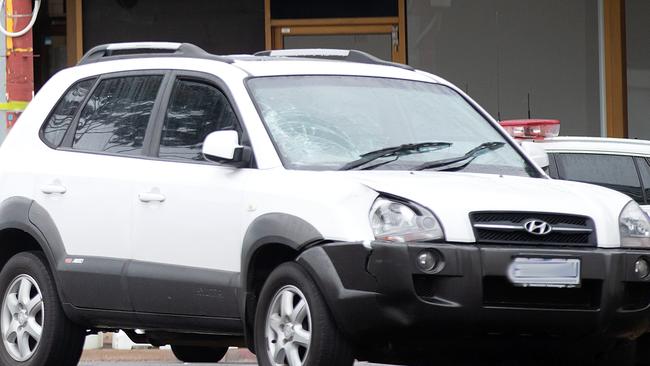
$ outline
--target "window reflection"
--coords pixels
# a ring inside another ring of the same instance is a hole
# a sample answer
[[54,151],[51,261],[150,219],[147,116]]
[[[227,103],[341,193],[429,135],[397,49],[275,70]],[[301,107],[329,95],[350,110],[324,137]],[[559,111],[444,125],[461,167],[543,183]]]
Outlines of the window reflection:
[[80,106],[92,87],[96,79],[82,80],[70,88],[70,89],[54,110],[43,130],[43,136],[52,146],[57,147],[60,145],[72,121]]
[[139,76],[108,79],[101,82],[95,90],[83,110],[79,120],[72,148],[90,151],[109,152],[130,155],[137,155],[141,153],[146,130],[153,106],[163,77],[156,75],[154,76]]
[[220,90],[208,84],[191,80],[177,80],[174,85],[164,123],[161,139],[159,156],[165,158],[183,160],[199,161],[204,160],[201,151],[203,141],[209,133],[219,130],[232,130],[237,129],[237,121],[236,116],[227,99]]

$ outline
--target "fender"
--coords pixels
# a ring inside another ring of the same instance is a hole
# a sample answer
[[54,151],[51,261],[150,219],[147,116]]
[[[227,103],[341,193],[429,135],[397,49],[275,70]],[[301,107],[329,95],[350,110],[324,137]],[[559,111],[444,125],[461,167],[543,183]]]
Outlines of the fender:
[[31,199],[24,197],[11,197],[0,203],[0,230],[11,229],[18,229],[28,234],[35,239],[44,253],[47,259],[57,287],[57,290],[62,301],[65,302],[65,298],[57,271],[57,263],[65,258],[66,253],[59,233],[53,221],[47,212],[39,205]]
[[267,213],[256,218],[249,226],[244,237],[242,245],[241,267],[240,282],[241,286],[240,301],[240,312],[249,346],[252,350],[252,337],[250,337],[249,316],[255,316],[249,313],[251,309],[246,307],[254,305],[254,294],[248,292],[250,283],[249,282],[248,274],[253,255],[257,250],[268,244],[281,244],[297,251],[299,251],[309,244],[323,239],[322,234],[313,226],[299,217],[283,213]]
[[[383,324],[384,318],[375,316],[375,314],[381,313],[378,307],[378,282],[376,277],[367,270],[373,249],[368,248],[361,242],[333,242],[319,246],[311,247],[303,251],[296,260],[309,273],[319,289],[340,331],[345,335],[351,338],[368,338],[373,336],[373,331],[378,324]],[[393,324],[386,324],[386,330]],[[390,319],[392,314],[384,317]],[[387,273],[389,277],[394,273]]]
[[267,244],[282,244],[298,251],[306,245],[323,239],[321,233],[313,226],[299,217],[283,213],[270,213],[259,216],[249,226],[245,235],[242,246],[241,268],[242,284],[243,288],[247,288],[248,284],[247,274],[253,254],[260,248]]

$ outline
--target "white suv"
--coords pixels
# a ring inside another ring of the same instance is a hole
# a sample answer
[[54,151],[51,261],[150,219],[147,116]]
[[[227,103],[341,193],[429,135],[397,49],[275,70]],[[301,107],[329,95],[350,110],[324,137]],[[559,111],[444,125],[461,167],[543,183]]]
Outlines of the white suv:
[[536,348],[563,361],[574,353],[594,364],[632,353],[629,341],[647,330],[650,300],[650,224],[638,205],[623,194],[597,186],[549,179],[485,111],[456,87],[438,77],[354,51],[305,50],[264,53],[253,56],[213,56],[189,44],[151,43],[103,45],[90,51],[78,65],[54,76],[35,97],[0,149],[0,285],[1,365],[75,365],[86,332],[123,329],[136,341],[170,345],[181,361],[219,361],[229,346],[247,346],[256,352],[261,365],[349,366],[354,359],[392,362],[455,359],[493,353],[496,358],[510,357],[516,349]]

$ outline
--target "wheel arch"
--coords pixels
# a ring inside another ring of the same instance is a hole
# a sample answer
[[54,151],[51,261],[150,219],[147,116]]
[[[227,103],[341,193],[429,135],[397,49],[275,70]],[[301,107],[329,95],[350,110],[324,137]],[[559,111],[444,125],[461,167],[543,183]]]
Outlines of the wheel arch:
[[0,270],[3,266],[15,254],[26,251],[40,251],[44,253],[55,281],[60,298],[64,301],[63,293],[57,273],[57,263],[65,257],[65,252],[59,232],[51,217],[44,208],[34,201],[25,197],[18,196],[8,198],[0,203]]
[[241,284],[242,292],[240,298],[240,312],[244,326],[246,341],[252,351],[254,347],[252,327],[258,295],[265,278],[276,268],[283,263],[295,260],[305,248],[323,241],[323,236],[315,227],[303,219],[293,215],[282,213],[268,213],[258,217],[250,224],[245,234],[242,248],[241,267]]

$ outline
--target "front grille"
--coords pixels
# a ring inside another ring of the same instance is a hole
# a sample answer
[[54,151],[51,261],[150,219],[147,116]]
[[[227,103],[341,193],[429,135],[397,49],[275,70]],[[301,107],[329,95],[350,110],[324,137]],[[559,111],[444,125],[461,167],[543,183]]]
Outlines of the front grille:
[[[484,243],[539,245],[584,246],[597,246],[596,235],[594,221],[585,216],[543,213],[527,212],[474,212],[469,215],[473,226],[477,242]],[[534,234],[525,229],[525,224],[531,221],[548,224],[548,233]]]

